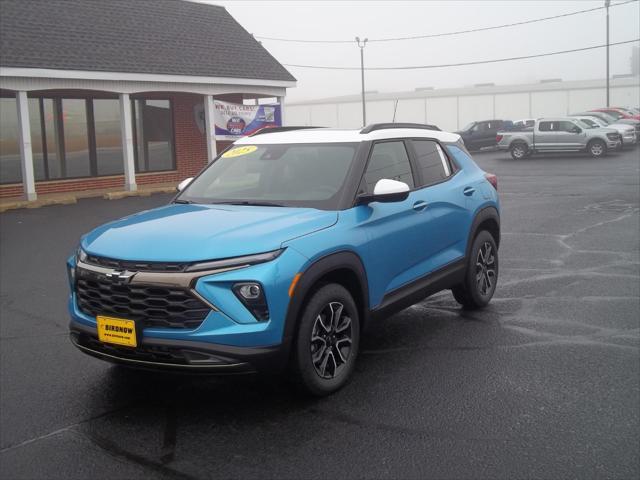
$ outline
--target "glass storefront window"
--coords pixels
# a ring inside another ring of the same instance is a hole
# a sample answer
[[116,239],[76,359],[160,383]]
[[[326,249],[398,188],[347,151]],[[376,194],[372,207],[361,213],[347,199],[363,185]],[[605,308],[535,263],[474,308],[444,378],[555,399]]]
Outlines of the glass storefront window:
[[22,181],[21,164],[20,158],[18,129],[17,106],[15,98],[3,98],[0,98],[0,183],[16,183]]
[[47,176],[41,131],[40,99],[36,98],[29,98],[28,102],[32,150],[34,169],[34,176],[36,180],[46,180]]
[[134,103],[134,110],[136,162],[136,171],[141,172],[171,170],[175,169],[174,146],[173,117],[172,106],[170,100],[154,100],[136,99]]
[[97,175],[109,175],[122,174],[124,170],[119,105],[119,100],[101,99],[93,99],[93,111],[96,147]]
[[89,152],[87,119],[86,100],[82,99],[62,99],[62,116],[63,124],[65,160],[62,164],[63,176],[68,178],[88,176],[91,174]]
[[[35,176],[36,181],[124,174],[119,99],[87,98],[31,97],[28,101],[29,117]],[[172,103],[169,99],[134,99],[132,103],[135,164],[137,172],[167,171],[175,169],[175,145]],[[17,108],[15,97],[1,97],[0,102],[0,183],[18,183],[22,181],[18,134]]]

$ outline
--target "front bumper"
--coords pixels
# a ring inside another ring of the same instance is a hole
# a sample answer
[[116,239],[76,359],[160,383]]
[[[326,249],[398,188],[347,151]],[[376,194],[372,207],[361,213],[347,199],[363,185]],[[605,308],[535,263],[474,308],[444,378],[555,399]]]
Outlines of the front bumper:
[[122,347],[100,342],[94,329],[72,321],[70,325],[70,341],[85,354],[113,363],[143,369],[179,372],[217,374],[242,374],[260,372],[278,372],[286,366],[287,350],[284,344],[270,347],[236,347],[202,342],[171,340],[155,338],[144,339],[139,347],[135,348]]
[[621,141],[619,136],[616,140],[612,140],[608,139],[607,141],[607,145],[608,149],[616,149],[621,146]]
[[[71,339],[75,346],[85,353],[104,360],[139,367],[178,371],[195,371],[213,373],[238,373],[281,370],[287,363],[290,341],[284,334],[289,301],[288,288],[295,274],[301,270],[307,259],[292,249],[288,249],[276,259],[269,262],[199,277],[189,282],[191,291],[210,305],[211,309],[199,326],[177,327],[174,321],[171,328],[145,325],[140,328],[139,347],[134,349],[98,342],[96,317],[80,308],[74,285],[78,274],[70,275],[73,293],[69,296],[68,307],[71,318],[70,329]],[[270,315],[268,320],[258,321],[233,293],[232,286],[245,281],[256,281],[264,286]],[[70,269],[76,268],[74,260],[69,258],[68,265]],[[96,312],[103,315],[120,316],[109,312]],[[124,312],[120,318],[128,318]]]

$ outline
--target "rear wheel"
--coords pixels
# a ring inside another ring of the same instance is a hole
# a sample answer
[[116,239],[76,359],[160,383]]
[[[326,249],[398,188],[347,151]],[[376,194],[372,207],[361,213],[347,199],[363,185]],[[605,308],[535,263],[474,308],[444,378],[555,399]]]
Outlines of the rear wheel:
[[467,309],[478,309],[487,305],[491,299],[495,291],[498,278],[498,249],[494,238],[488,231],[483,230],[475,237],[469,256],[464,281],[460,284],[452,288],[452,292],[457,302]]
[[519,160],[524,158],[530,155],[528,146],[524,143],[520,142],[515,142],[517,143],[512,144],[510,150],[511,155],[514,160]]
[[349,292],[339,284],[327,284],[318,289],[313,295],[303,311],[295,341],[291,367],[300,387],[308,393],[318,396],[324,396],[332,393],[346,384],[353,371],[359,347],[360,331],[358,312],[355,302]]
[[587,145],[587,150],[592,157],[596,158],[604,156],[607,152],[607,148],[605,143],[601,140],[593,140]]

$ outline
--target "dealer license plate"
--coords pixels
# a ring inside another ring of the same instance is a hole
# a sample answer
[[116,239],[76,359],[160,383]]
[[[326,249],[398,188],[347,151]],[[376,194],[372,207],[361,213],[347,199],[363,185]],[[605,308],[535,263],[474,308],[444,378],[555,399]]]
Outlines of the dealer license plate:
[[96,318],[98,330],[98,337],[101,342],[127,346],[132,347],[136,347],[137,345],[136,326],[133,320],[122,319],[104,316],[97,316]]

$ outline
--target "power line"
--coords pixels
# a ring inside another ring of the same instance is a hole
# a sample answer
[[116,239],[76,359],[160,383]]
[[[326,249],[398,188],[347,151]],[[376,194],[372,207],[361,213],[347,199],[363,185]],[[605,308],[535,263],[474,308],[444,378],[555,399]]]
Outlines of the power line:
[[[379,67],[369,67],[363,69],[365,70],[375,71],[388,70],[403,70],[428,69],[463,66],[495,63],[534,58],[550,56],[571,53],[585,51],[606,47],[606,44],[553,52],[551,52],[524,56],[512,57],[497,59],[448,64],[413,66]],[[360,67],[325,66],[313,65],[287,64],[282,64],[283,66],[290,67],[317,69],[340,70],[360,70]],[[608,44],[611,46],[631,43],[640,42],[640,38],[637,39],[624,41]]]
[[[552,16],[500,25],[442,33],[401,37],[369,39],[369,42],[385,42],[411,40],[450,36],[499,29],[540,22],[577,15],[604,9],[605,7],[596,7],[588,9]],[[255,38],[263,40],[298,43],[321,44],[353,44],[353,40],[314,40],[277,38],[264,36],[254,35]],[[630,3],[638,2],[638,0],[626,0],[626,1],[611,5],[611,8]]]

